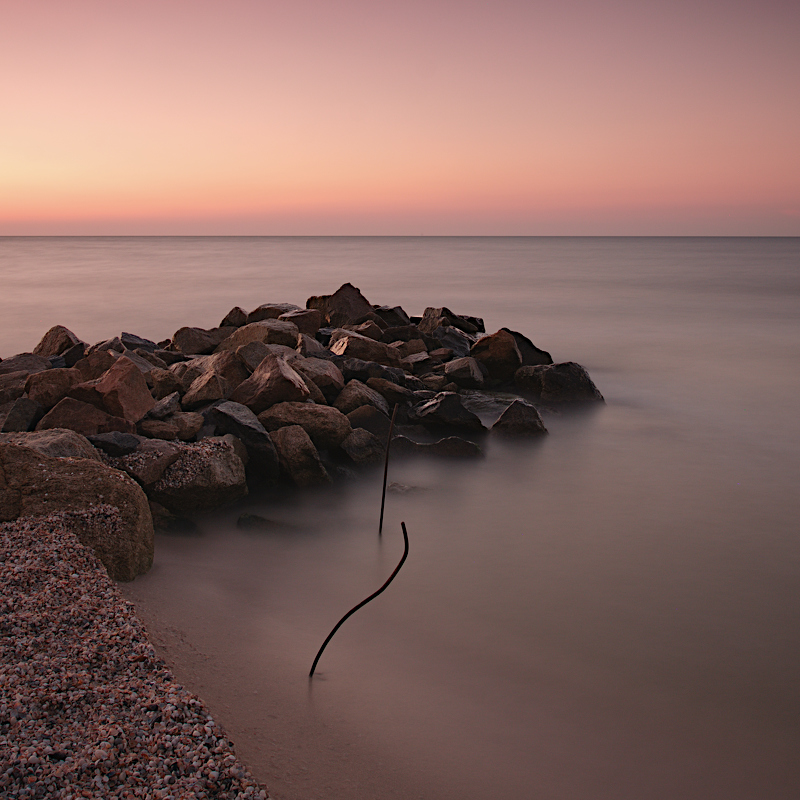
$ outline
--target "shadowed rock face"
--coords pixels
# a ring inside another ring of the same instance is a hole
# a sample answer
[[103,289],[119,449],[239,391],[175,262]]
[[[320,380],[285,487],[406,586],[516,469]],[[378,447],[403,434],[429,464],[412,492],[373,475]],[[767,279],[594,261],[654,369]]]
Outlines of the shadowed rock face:
[[464,407],[458,394],[450,392],[440,392],[431,399],[412,409],[411,418],[429,427],[450,427],[473,431],[481,431],[485,429],[478,416]]
[[501,415],[492,427],[492,431],[510,435],[528,436],[546,434],[547,431],[537,410],[533,405],[523,400],[519,399],[512,402]]
[[282,427],[293,425],[299,425],[306,431],[317,448],[324,449],[336,449],[352,430],[349,420],[340,410],[329,406],[316,406],[312,404],[296,402],[284,402],[271,407],[258,416],[259,421],[271,434]]
[[272,437],[282,469],[297,486],[309,486],[330,483],[330,478],[321,461],[317,450],[305,430],[300,425],[292,425],[279,428],[272,433]]
[[257,414],[278,403],[289,401],[302,401],[309,397],[309,390],[301,376],[282,359],[268,353],[249,379],[240,384],[230,397],[232,401],[245,405]]
[[63,511],[79,511],[105,505],[119,509],[121,523],[118,527],[97,526],[90,531],[75,530],[80,540],[94,550],[112,578],[127,581],[149,570],[153,559],[153,523],[146,496],[140,487],[128,476],[97,461],[84,458],[53,458],[31,448],[0,442],[0,521],[8,521],[27,516],[41,516]]
[[59,355],[81,342],[77,336],[64,326],[58,325],[50,329],[34,349],[34,354],[46,357]]
[[357,288],[349,283],[344,283],[333,295],[311,296],[306,302],[306,308],[319,310],[327,324],[335,327],[353,323],[373,312],[373,307]]
[[515,373],[514,382],[519,388],[528,392],[537,400],[545,404],[561,405],[570,404],[574,405],[599,402],[604,402],[604,398],[582,366],[574,362],[564,362],[558,364],[522,367]]
[[470,351],[471,356],[482,363],[488,370],[490,378],[496,381],[505,382],[513,379],[515,372],[522,364],[522,357],[513,335],[504,329],[493,334],[482,338],[473,345]]

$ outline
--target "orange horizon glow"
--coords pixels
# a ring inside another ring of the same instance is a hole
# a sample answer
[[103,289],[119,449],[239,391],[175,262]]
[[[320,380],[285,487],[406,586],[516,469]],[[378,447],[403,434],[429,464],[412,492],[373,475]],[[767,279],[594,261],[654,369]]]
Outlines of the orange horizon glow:
[[785,3],[733,3],[722,18],[711,4],[648,9],[620,0],[601,10],[586,2],[568,4],[561,10],[513,2],[419,3],[388,9],[354,0],[333,8],[310,0],[285,8],[272,3],[239,0],[223,7],[206,1],[127,5],[80,0],[63,9],[37,0],[7,11],[0,69],[14,78],[3,87],[5,120],[0,131],[0,235],[61,233],[426,234],[800,235],[800,106],[800,52],[796,46],[800,12]]

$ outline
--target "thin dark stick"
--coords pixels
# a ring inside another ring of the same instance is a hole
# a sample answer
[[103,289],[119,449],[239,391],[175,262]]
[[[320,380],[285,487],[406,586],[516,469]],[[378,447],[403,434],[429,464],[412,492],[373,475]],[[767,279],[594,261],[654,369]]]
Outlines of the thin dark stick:
[[381,507],[379,527],[379,536],[382,536],[382,529],[384,514],[385,501],[387,481],[390,445],[391,443],[395,419],[398,408],[398,404],[395,404],[391,419],[389,432],[386,447],[385,461],[383,481],[383,485]]
[[384,591],[396,576],[406,559],[409,551],[409,542],[405,523],[401,522],[405,548],[403,555],[395,569],[383,585],[374,593],[359,603],[344,615],[329,634],[316,655],[309,674],[309,678],[313,677],[318,662],[325,648],[336,632],[340,627],[352,614],[372,600]]

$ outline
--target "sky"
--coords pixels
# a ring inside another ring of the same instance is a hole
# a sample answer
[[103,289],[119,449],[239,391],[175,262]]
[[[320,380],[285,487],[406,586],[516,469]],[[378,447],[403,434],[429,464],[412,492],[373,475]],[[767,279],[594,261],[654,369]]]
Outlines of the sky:
[[800,235],[800,3],[788,0],[634,1],[381,0],[157,0],[0,0],[0,235]]

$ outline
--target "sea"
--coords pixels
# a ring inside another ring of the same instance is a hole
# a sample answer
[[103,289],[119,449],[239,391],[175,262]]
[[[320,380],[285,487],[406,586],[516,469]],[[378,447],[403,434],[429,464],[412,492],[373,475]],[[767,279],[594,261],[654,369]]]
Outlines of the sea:
[[[364,471],[325,490],[255,493],[238,505],[198,518],[194,534],[157,534],[154,568],[121,589],[136,605],[177,679],[202,697],[274,800],[464,800],[468,798],[560,800],[795,800],[800,778],[800,238],[167,237],[0,238],[0,357],[32,350],[47,329],[61,323],[90,343],[128,332],[159,341],[183,326],[214,327],[232,307],[305,300],[351,282],[374,304],[400,305],[411,315],[433,305],[484,318],[488,333],[505,326],[522,333],[556,360],[583,364],[606,400],[590,410],[542,414],[549,434],[534,441],[508,441],[487,435],[480,460],[390,459],[384,529],[378,536],[382,469]],[[388,590],[348,619],[327,646],[312,680],[307,675],[319,646],[342,615],[385,582],[403,553],[401,521],[408,527],[409,557]],[[246,511],[270,520],[264,529],[240,529],[236,519]],[[488,426],[500,412],[489,402],[481,413]]]

